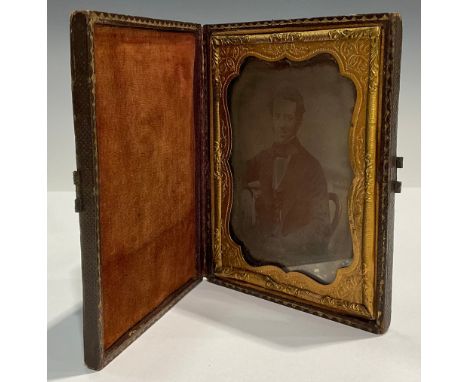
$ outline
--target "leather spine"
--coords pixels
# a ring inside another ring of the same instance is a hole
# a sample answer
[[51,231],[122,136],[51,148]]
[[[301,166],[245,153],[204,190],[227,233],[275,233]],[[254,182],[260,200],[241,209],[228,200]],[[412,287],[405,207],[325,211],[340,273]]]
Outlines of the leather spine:
[[91,44],[92,43],[88,29],[88,14],[84,12],[76,12],[71,15],[70,26],[72,90],[77,171],[80,177],[79,192],[81,204],[79,213],[82,272],[83,302],[83,323],[84,357],[86,365],[92,369],[98,369],[102,367],[104,353],[102,335],[101,308],[101,287],[99,245],[99,220],[97,186],[97,164],[95,128],[95,121],[93,115],[93,97]]

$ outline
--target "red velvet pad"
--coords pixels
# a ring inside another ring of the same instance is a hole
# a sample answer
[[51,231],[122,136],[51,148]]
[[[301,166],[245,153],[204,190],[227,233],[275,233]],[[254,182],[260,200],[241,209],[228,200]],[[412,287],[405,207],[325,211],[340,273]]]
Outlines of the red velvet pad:
[[157,31],[149,29],[96,25],[94,36],[96,96],[96,120],[98,153],[100,240],[104,347],[108,348],[121,336],[178,288],[196,276],[195,144],[194,115],[194,66],[196,43],[195,34],[186,32]]

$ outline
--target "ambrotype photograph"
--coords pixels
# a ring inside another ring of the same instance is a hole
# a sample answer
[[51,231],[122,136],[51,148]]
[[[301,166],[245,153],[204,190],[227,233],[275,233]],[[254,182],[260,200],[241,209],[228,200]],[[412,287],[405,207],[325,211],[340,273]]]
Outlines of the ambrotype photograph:
[[276,265],[287,271],[299,271],[326,285],[335,279],[337,270],[350,264],[353,256],[347,206],[348,194],[353,176],[349,158],[349,137],[356,98],[355,86],[350,79],[340,74],[338,65],[331,55],[322,54],[301,63],[287,60],[268,62],[252,57],[245,61],[238,76],[231,84],[228,91],[229,108],[232,130],[232,152],[230,163],[233,176],[233,202],[231,214],[231,236],[242,248],[245,259],[251,266]]

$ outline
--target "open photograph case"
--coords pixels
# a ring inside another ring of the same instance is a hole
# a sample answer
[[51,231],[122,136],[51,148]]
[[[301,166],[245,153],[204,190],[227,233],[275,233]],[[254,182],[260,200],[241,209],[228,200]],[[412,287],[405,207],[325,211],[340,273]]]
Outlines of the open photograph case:
[[100,370],[204,278],[211,282],[374,333],[384,333],[390,324],[394,196],[402,187],[396,176],[403,159],[395,156],[401,44],[401,20],[399,14],[384,14],[211,25],[186,23],[84,11],[71,15],[71,67],[77,166],[74,176],[77,196],[75,207],[80,216],[83,286],[83,320],[85,363],[91,368]]

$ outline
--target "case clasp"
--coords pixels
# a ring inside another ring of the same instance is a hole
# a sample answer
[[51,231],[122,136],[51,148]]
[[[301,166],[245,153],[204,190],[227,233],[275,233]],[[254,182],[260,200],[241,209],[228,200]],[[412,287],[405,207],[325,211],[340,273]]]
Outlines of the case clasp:
[[398,181],[393,181],[393,192],[396,193],[401,193],[402,186],[402,182]]
[[399,168],[403,168],[403,157],[396,157],[396,167]]

